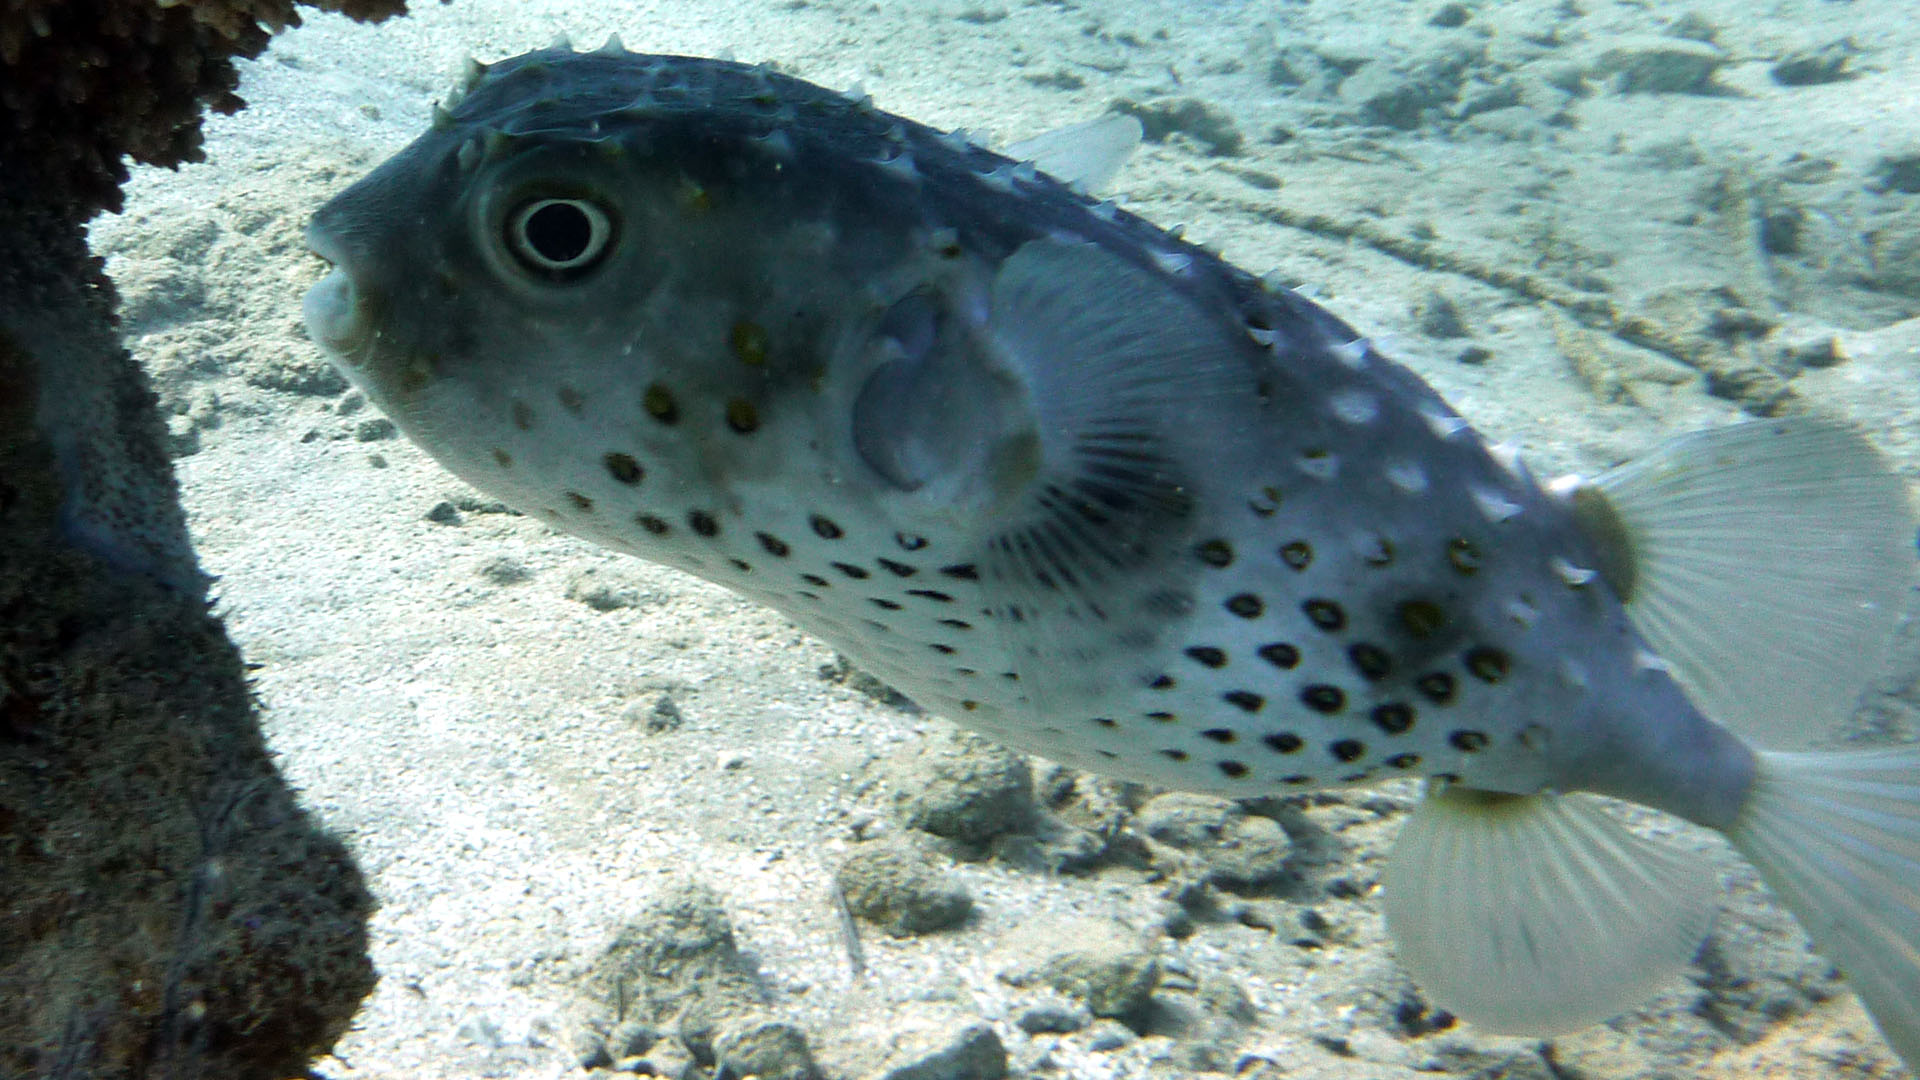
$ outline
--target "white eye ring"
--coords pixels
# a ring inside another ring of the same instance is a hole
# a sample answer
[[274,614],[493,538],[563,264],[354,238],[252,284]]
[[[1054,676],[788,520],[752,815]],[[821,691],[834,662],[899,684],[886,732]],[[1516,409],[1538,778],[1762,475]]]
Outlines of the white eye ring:
[[537,274],[564,280],[587,271],[600,261],[611,247],[614,234],[613,220],[605,210],[592,201],[570,198],[541,198],[528,201],[513,212],[508,221],[507,236],[509,250],[525,268]]

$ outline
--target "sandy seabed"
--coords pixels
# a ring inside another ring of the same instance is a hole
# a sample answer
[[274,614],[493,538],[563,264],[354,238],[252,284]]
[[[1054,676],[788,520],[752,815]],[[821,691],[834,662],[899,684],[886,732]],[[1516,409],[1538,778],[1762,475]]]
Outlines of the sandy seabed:
[[[329,373],[299,324],[299,297],[322,271],[298,239],[312,209],[415,136],[469,54],[493,60],[570,35],[585,47],[617,31],[629,49],[767,60],[828,87],[861,86],[883,109],[1005,142],[1134,102],[1173,130],[1140,151],[1111,187],[1130,209],[1305,288],[1421,374],[1491,437],[1515,440],[1541,474],[1602,469],[1676,432],[1730,420],[1789,396],[1856,422],[1912,477],[1920,455],[1920,26],[1887,5],[1802,2],[1509,4],[835,0],[579,3],[460,0],[378,28],[318,17],[245,69],[246,112],[211,124],[207,164],[136,178],[125,214],[93,229],[125,296],[126,330],[168,410],[195,538],[231,631],[253,664],[280,766],[328,825],[348,837],[380,899],[372,936],[381,982],[355,1029],[318,1069],[329,1078],[546,1077],[578,1072],[577,1007],[595,957],[648,900],[687,878],[715,889],[766,992],[765,1014],[798,1024],[828,1076],[880,1075],[886,1046],[903,1028],[991,1024],[1018,1076],[1182,1076],[1204,1071],[1323,1077],[1895,1077],[1901,1072],[1852,998],[1742,864],[1713,837],[1651,821],[1720,869],[1727,891],[1715,933],[1688,979],[1616,1023],[1547,1043],[1428,1028],[1411,983],[1393,966],[1372,886],[1411,789],[1274,804],[1298,855],[1284,882],[1215,894],[1197,920],[1177,901],[1190,876],[1155,861],[1116,859],[1065,875],[1012,856],[968,860],[909,836],[891,812],[897,755],[948,727],[822,675],[836,657],[773,614],[682,575],[598,550],[495,507],[442,472]],[[833,901],[836,868],[876,835],[913,839],[974,899],[960,929],[901,940],[868,929],[856,975]],[[1020,1021],[1056,997],[1005,978],[1089,926],[1131,937],[1161,965],[1153,1022],[1033,1033]],[[1920,645],[1908,634],[1848,732],[1912,739]],[[1661,330],[1652,340],[1574,316],[1581,298],[1603,297]],[[1092,786],[1034,763],[1045,788]],[[678,724],[649,723],[664,697]]]

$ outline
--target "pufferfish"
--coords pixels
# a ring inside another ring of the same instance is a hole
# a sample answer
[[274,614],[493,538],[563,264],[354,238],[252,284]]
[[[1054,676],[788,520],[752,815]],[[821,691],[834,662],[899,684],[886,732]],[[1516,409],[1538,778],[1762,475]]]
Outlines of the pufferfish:
[[1718,884],[1690,859],[1622,826],[1600,797],[1629,800],[1718,830],[1752,863],[1851,983],[1906,1063],[1920,1062],[1920,746],[1808,752],[1874,671],[1912,573],[1906,487],[1848,426],[1813,416],[1748,422],[1687,436],[1603,477],[1546,484],[1482,438],[1429,387],[1327,311],[1078,188],[1137,133],[1102,122],[1017,160],[761,66],[626,52],[616,40],[589,54],[558,47],[471,68],[465,93],[416,142],[318,210],[308,244],[334,267],[304,304],[310,333],[405,433],[459,477],[566,532],[692,573],[770,606],[932,710],[1020,749],[1088,770],[1172,788],[1246,798],[1414,776],[1429,782],[1385,866],[1382,899],[1397,956],[1434,1002],[1490,1032],[1543,1035],[1578,1029],[1630,1009],[1686,966],[1706,933]]

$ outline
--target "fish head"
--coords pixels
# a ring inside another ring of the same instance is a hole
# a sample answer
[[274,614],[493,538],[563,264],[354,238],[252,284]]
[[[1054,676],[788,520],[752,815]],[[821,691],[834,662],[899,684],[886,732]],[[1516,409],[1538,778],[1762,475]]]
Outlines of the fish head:
[[[501,63],[415,143],[321,207],[307,230],[308,245],[334,267],[304,302],[308,331],[352,381],[408,435],[458,476],[556,524],[629,549],[660,533],[650,521],[688,513],[679,503],[640,509],[649,526],[633,529],[636,486],[657,493],[713,493],[715,503],[739,485],[795,483],[796,462],[814,462],[818,478],[857,463],[845,420],[857,387],[835,392],[828,373],[856,324],[884,319],[889,284],[821,267],[854,248],[817,207],[794,205],[793,185],[781,175],[790,146],[745,111],[715,106],[711,89],[654,86],[659,70],[636,56],[544,58],[538,53]],[[554,519],[611,499],[627,510],[619,530]]]

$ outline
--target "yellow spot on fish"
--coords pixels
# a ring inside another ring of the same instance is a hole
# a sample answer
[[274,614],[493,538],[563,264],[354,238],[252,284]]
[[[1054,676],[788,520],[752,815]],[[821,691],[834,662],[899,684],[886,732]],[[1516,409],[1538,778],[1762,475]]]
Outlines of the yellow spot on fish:
[[756,408],[753,404],[743,399],[736,398],[729,401],[726,407],[726,417],[729,425],[736,433],[745,434],[756,431],[760,423]]
[[678,415],[677,405],[671,393],[661,384],[656,383],[649,386],[643,396],[643,408],[655,419],[665,424],[677,423]]
[[424,389],[431,382],[438,360],[437,356],[426,354],[411,356],[407,365],[400,373],[400,389],[407,394],[416,393]]
[[677,194],[682,208],[695,213],[704,213],[712,209],[712,197],[706,188],[691,178],[683,178]]
[[761,366],[766,362],[769,340],[766,330],[758,324],[750,321],[740,321],[733,324],[730,334],[730,344],[735,357],[748,365]]

